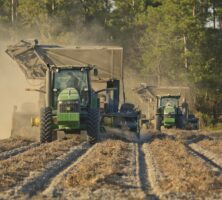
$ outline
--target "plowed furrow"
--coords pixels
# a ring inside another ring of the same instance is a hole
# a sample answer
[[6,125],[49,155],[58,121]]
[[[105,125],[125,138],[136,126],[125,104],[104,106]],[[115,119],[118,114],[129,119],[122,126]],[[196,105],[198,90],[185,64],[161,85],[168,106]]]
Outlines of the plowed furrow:
[[211,152],[206,150],[198,145],[196,144],[192,144],[188,146],[187,146],[189,150],[190,151],[194,154],[202,159],[209,164],[216,168],[220,171],[222,172],[222,157]]
[[76,166],[84,160],[86,156],[92,152],[95,147],[96,149],[96,145],[93,146],[93,147],[86,151],[86,153],[78,157],[78,158],[71,166],[67,167],[68,168],[64,170],[59,173],[51,182],[48,186],[43,192],[44,195],[50,195],[54,193],[56,191],[58,192],[59,189],[61,189],[60,186],[64,179],[66,179],[69,174],[74,170]]
[[45,187],[53,177],[54,177],[60,172],[70,165],[71,163],[76,161],[78,157],[79,157],[83,154],[89,149],[90,145],[86,142],[70,149],[70,151],[59,157],[52,162],[47,165],[43,171],[37,174],[37,176],[33,177],[27,178],[22,185],[22,186],[17,189],[17,194],[22,193],[29,196],[30,197],[34,195],[39,191],[44,189]]
[[144,144],[143,146],[143,150],[145,158],[146,165],[148,166],[148,173],[147,175],[149,180],[150,186],[150,188],[149,189],[158,196],[158,197],[163,195],[163,192],[160,187],[159,184],[160,181],[165,179],[164,175],[160,172],[159,168],[153,155],[150,148],[149,148],[148,144]]
[[222,138],[217,138],[219,139],[214,138],[213,139],[209,139],[198,142],[197,144],[204,149],[210,152],[211,152],[216,155],[221,156],[222,154]]
[[43,193],[40,197],[63,199],[145,199],[144,193],[140,186],[139,179],[137,172],[137,145],[134,143],[128,143],[118,140],[106,140],[95,145],[75,163],[55,178],[52,183]]
[[162,138],[156,138],[149,143],[144,145],[144,151],[146,155],[148,166],[152,170],[149,170],[149,176],[152,188],[157,195],[162,199],[186,199],[215,198],[222,198],[222,174],[215,171],[212,166],[206,165],[206,162],[201,159],[197,159],[197,156],[190,153],[187,149],[186,145],[181,142],[167,138],[166,139]]
[[3,160],[16,155],[24,152],[40,145],[40,143],[34,143],[27,146],[24,146],[16,148],[11,150],[5,151],[1,153],[0,154],[0,160]]
[[155,186],[154,185],[152,181],[153,180],[151,176],[150,175],[152,170],[152,166],[149,166],[153,163],[147,162],[147,156],[143,148],[143,145],[139,144],[138,147],[138,151],[139,169],[139,176],[141,187],[145,194],[145,197],[148,199],[157,199],[157,196],[153,194],[155,192],[151,189]]
[[70,148],[77,146],[82,142],[82,138],[77,138],[69,140],[59,140],[51,143],[43,144],[37,147],[31,149],[21,154],[16,155],[5,160],[0,161],[0,197],[5,195],[9,190],[16,191],[17,188],[24,184],[24,180],[29,177],[36,177],[40,173],[45,170],[49,163],[53,162],[61,156],[66,153],[70,151]]
[[32,142],[33,144],[33,141],[26,139],[18,137],[15,137],[11,138],[0,140],[0,154],[7,151],[12,150],[16,148],[22,147],[23,146],[27,146],[31,144]]

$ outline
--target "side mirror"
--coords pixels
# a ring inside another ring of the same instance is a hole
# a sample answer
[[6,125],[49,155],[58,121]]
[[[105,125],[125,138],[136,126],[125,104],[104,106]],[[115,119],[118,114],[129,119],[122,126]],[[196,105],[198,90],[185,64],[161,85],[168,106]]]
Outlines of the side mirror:
[[98,76],[98,69],[94,68],[93,72],[94,74],[94,76]]

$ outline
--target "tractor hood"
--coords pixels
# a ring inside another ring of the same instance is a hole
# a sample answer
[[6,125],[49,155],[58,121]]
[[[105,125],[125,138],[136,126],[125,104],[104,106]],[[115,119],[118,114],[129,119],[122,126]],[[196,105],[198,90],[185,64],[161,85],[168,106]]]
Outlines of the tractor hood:
[[24,73],[28,79],[43,79],[47,75],[45,75],[47,64],[53,65],[57,67],[68,66],[76,66],[95,65],[99,70],[99,78],[111,78],[122,79],[123,74],[122,63],[123,50],[122,47],[114,46],[71,46],[49,45],[40,45],[37,40],[31,41],[25,41],[23,40],[18,43],[14,45],[9,46],[6,52],[13,60],[15,60]]
[[69,88],[65,89],[60,93],[58,97],[58,101],[65,101],[78,100],[80,99],[78,91],[74,88]]
[[175,107],[171,106],[166,106],[164,109],[164,115],[170,115],[168,114],[172,115],[175,115],[176,114]]

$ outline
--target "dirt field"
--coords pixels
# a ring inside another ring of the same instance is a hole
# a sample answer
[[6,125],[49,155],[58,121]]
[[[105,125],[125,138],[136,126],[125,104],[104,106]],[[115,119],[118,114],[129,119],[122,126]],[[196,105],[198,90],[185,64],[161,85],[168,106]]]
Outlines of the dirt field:
[[15,137],[15,138],[0,140],[0,153],[11,150],[12,149],[18,148],[24,146],[31,144],[33,141],[25,139],[19,138],[20,137]]
[[162,196],[180,198],[184,197],[191,198],[195,196],[195,198],[214,197],[215,194],[222,192],[221,188],[216,188],[217,185],[222,183],[222,176],[216,176],[212,168],[208,166],[201,160],[196,158],[188,151],[187,151],[186,147],[179,142],[169,139],[163,140],[158,138],[149,145],[145,144],[144,148],[148,151],[150,151],[156,163],[156,166],[160,172],[161,176],[158,183],[159,187],[158,193]]
[[0,160],[0,199],[222,199],[222,168],[221,155],[222,150],[221,141],[221,134],[216,135],[196,132],[168,130],[164,133],[157,133],[153,131],[145,131],[141,136],[140,140],[132,137],[131,133],[124,131],[117,131],[111,134],[109,133],[104,134],[100,142],[95,145],[91,146],[80,136],[67,140],[61,140],[41,145],[37,143],[34,147],[32,142],[27,141],[11,139],[0,141],[1,147],[1,152],[6,154],[14,149],[19,149],[27,146],[30,147],[8,157]]
[[212,152],[213,153],[220,155],[222,155],[222,137],[221,139],[215,140],[205,140],[201,141],[198,143],[201,147],[206,149]]

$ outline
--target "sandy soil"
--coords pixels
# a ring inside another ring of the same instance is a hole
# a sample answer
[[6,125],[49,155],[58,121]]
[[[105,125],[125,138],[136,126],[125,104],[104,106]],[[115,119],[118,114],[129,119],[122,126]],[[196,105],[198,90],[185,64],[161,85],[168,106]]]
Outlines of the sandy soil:
[[[81,136],[77,136],[73,139],[65,140],[59,140],[51,143],[38,146],[4,159],[0,161],[0,199],[90,199],[206,199],[222,199],[222,163],[220,158],[218,157],[221,153],[221,141],[220,137],[210,134],[195,132],[175,130],[169,130],[165,133],[158,133],[154,131],[148,132],[142,132],[140,140],[131,133],[126,131],[114,130],[103,134],[99,143],[91,146]],[[13,142],[20,144],[15,146],[10,140],[2,140],[0,144],[4,144],[9,147],[3,151],[7,152],[11,149],[24,148],[20,145],[31,146],[29,142],[23,143],[19,140]]]
[[[210,198],[214,198],[222,192],[222,174],[215,174],[211,167],[207,165],[200,159],[198,159],[189,153],[183,143],[169,139],[164,139],[162,140],[157,138],[149,144],[144,144],[147,151],[151,151],[152,154],[155,159],[156,165],[155,167],[159,169],[162,178],[159,178],[158,184],[159,188],[159,193],[163,195],[163,198],[179,198],[192,199],[209,197]],[[177,194],[176,197],[172,194]]]
[[60,175],[52,182],[57,182],[58,184],[53,184],[44,192],[44,196],[48,198],[69,199],[139,199],[144,199],[144,193],[141,188],[137,171],[136,156],[136,144],[124,142],[119,140],[112,140],[108,139],[96,145],[64,174]]
[[207,150],[212,152],[213,153],[218,155],[222,155],[222,139],[217,139],[219,140],[204,140],[199,142],[198,145],[199,145],[203,148]]
[[200,133],[216,138],[222,138],[222,130],[217,130],[219,131],[199,131]]
[[206,133],[195,131],[182,130],[176,129],[164,129],[166,130],[161,131],[168,136],[171,136],[175,138],[175,139],[184,143],[192,143],[196,142],[210,138],[211,137],[206,134]]
[[47,164],[48,163],[54,160],[59,156],[63,154],[69,150],[71,146],[78,145],[81,141],[81,139],[77,140],[63,140],[59,141],[59,140],[48,144],[44,144],[38,147],[32,149],[23,153],[17,155],[8,159],[1,161],[0,162],[0,193],[1,193],[19,184],[20,183],[34,171],[37,171],[43,169]]
[[0,153],[10,150],[12,150],[12,149],[24,146],[26,146],[32,143],[33,141],[30,140],[17,137],[13,138],[12,138],[1,140],[0,141]]

